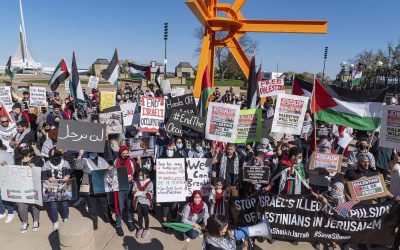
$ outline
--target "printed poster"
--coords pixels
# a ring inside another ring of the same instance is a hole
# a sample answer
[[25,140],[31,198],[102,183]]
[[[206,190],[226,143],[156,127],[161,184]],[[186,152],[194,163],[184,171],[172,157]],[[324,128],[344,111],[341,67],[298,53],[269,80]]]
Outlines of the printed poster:
[[94,89],[96,89],[98,87],[99,79],[98,77],[94,76],[90,76],[88,82],[88,84],[89,88]]
[[57,179],[55,182],[51,182],[47,180],[42,181],[43,193],[43,202],[63,201],[67,201],[76,200],[77,196],[77,186],[76,181],[75,179],[71,179],[66,182],[62,181],[64,180]]
[[157,133],[160,128],[164,126],[165,108],[165,102],[164,98],[151,97],[147,96],[142,96],[141,101],[140,126],[143,132],[152,132]]
[[221,103],[210,102],[208,107],[206,127],[206,139],[224,142],[231,143],[235,143],[236,139],[240,112],[240,106],[236,105]]
[[186,193],[185,170],[185,158],[177,158],[175,159],[157,159],[156,166],[156,202],[177,202],[186,201]]
[[275,78],[275,79],[258,81],[259,91],[260,97],[276,96],[277,95],[281,94],[285,94],[284,78]]
[[247,110],[240,110],[239,123],[238,123],[236,143],[241,143],[258,142],[261,140],[262,132],[262,113],[261,109],[249,109]]
[[46,107],[46,88],[42,87],[32,87],[32,85],[29,89],[30,95],[30,106],[37,107]]
[[13,103],[12,101],[11,88],[8,86],[4,87],[0,87],[0,103],[4,104],[5,105],[7,110],[10,111],[12,110]]
[[387,105],[383,105],[382,111],[381,128],[379,136],[380,136],[379,145],[380,147],[391,148],[395,148],[393,149],[399,148],[400,142],[400,106],[396,105],[397,106]]

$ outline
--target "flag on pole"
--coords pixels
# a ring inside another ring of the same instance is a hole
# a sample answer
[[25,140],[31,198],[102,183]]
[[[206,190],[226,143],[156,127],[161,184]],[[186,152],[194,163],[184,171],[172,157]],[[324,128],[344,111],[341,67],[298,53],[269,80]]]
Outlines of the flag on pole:
[[65,81],[69,76],[70,75],[68,69],[67,64],[64,58],[62,58],[60,62],[57,66],[52,75],[48,83],[52,91],[56,91],[59,86],[59,84]]
[[361,80],[362,76],[361,65],[363,64],[359,63],[355,71],[354,77],[353,80],[353,86],[360,86],[361,84]]
[[252,56],[249,75],[247,90],[247,108],[249,109],[253,109],[257,108],[258,104],[258,80],[256,71],[255,60],[255,55]]
[[159,88],[161,92],[162,94],[162,89],[160,84],[161,78],[160,67],[158,67],[158,68],[155,75],[155,82],[158,88]]
[[14,123],[9,114],[9,112],[4,104],[5,103],[2,103],[0,116],[5,116],[12,125]]
[[338,213],[338,214],[344,218],[347,218],[350,210],[360,201],[357,200],[351,200],[340,204],[333,209]]
[[129,69],[130,74],[131,72],[132,77],[143,78],[143,79],[150,80],[151,77],[150,72],[150,66],[145,66],[139,65],[132,63],[128,63]]
[[292,91],[292,95],[305,96],[311,98],[312,96],[313,88],[313,84],[310,82],[306,82],[308,81],[301,80],[295,77],[293,81]]
[[11,56],[10,56],[6,65],[5,71],[6,75],[8,75],[12,80],[14,76],[14,74],[11,69]]
[[78,70],[75,57],[75,52],[73,52],[73,56],[71,70],[71,78],[69,82],[70,92],[71,96],[73,96],[75,101],[80,103],[84,103],[85,101],[84,95],[82,89],[81,83],[79,77]]
[[201,91],[199,102],[199,116],[201,117],[205,117],[208,106],[209,99],[212,93],[212,89],[210,75],[208,69],[208,64],[205,68],[203,75]]
[[103,78],[108,82],[109,82],[115,85],[113,86],[118,86],[119,74],[120,70],[119,69],[119,65],[117,49],[115,49],[115,51],[111,61],[108,66],[102,73]]

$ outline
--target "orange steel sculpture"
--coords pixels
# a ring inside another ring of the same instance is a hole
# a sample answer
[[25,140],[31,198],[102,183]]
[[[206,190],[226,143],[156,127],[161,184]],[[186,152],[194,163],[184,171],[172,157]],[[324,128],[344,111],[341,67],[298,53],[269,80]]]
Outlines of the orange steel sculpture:
[[[233,4],[223,3],[218,3],[218,0],[185,0],[185,2],[203,26],[205,29],[199,60],[196,78],[194,88],[194,94],[195,98],[199,98],[201,90],[202,78],[205,68],[208,62],[212,86],[214,85],[214,48],[227,46],[247,78],[249,73],[250,61],[238,42],[240,37],[247,32],[291,33],[300,33],[323,34],[327,32],[327,21],[279,20],[249,20],[245,19],[240,11],[247,0],[236,0]],[[227,36],[220,40],[216,40],[216,32],[220,31],[227,32]],[[218,13],[224,13],[227,17],[218,16]]]

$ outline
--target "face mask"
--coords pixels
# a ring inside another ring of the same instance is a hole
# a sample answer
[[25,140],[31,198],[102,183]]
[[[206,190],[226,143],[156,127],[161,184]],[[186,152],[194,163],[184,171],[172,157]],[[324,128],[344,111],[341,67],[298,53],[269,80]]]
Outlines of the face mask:
[[172,150],[166,150],[166,153],[167,157],[171,158],[172,156],[173,158],[174,152],[173,150]]
[[144,179],[144,177],[142,176],[138,176],[138,180],[141,181],[145,180]]
[[124,160],[128,159],[128,156],[122,156],[120,157]]
[[44,131],[47,133],[52,129],[45,129]]
[[301,164],[302,163],[302,159],[297,159],[297,164]]
[[89,155],[88,155],[91,160],[92,158],[92,160],[96,158],[97,157],[97,153],[89,153]]
[[195,150],[196,150],[197,153],[199,153],[203,152],[203,148],[200,146],[196,146]]
[[360,144],[359,147],[359,149],[363,150],[367,149],[367,146],[362,144]]
[[181,143],[177,143],[176,146],[179,150],[180,149],[183,147],[183,144]]

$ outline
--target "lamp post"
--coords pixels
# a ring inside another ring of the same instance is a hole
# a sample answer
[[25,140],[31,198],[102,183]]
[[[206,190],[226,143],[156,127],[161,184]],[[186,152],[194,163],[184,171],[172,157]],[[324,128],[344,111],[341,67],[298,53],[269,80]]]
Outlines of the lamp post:
[[168,32],[168,22],[165,22],[164,25],[164,37],[165,45],[164,64],[164,79],[166,79],[167,71],[167,48]]
[[349,67],[349,71],[348,82],[352,82],[353,78],[353,71],[355,67],[355,65],[354,64],[350,64]]
[[343,84],[345,80],[345,68],[346,68],[348,63],[345,61],[344,61],[340,63],[341,68],[342,66],[341,74],[340,72],[341,76],[340,79],[342,82]]
[[328,47],[326,46],[324,50],[324,63],[322,75],[322,83],[324,83],[324,77],[325,69],[326,61],[328,53]]

